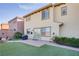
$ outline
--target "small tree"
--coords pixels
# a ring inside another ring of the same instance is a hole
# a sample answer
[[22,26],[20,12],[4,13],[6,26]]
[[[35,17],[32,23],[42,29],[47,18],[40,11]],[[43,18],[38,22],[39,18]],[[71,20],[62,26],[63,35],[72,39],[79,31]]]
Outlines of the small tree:
[[17,31],[14,35],[14,39],[20,39],[22,37],[22,33],[18,32]]

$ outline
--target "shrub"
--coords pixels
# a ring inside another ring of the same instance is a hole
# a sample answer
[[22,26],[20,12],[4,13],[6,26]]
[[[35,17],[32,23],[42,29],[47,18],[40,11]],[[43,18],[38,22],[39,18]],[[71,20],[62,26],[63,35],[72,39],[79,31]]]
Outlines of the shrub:
[[18,32],[17,31],[14,35],[14,39],[18,39],[22,38],[22,33]]
[[74,47],[79,47],[79,38],[74,38],[62,37],[57,37],[56,35],[54,42],[55,42],[59,44],[66,45]]

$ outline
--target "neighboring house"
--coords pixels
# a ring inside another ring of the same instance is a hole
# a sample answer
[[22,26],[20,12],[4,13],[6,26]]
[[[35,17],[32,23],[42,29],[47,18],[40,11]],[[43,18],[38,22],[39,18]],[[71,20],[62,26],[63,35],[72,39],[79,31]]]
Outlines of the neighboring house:
[[54,36],[59,36],[74,37],[78,37],[79,39],[79,4],[77,3],[57,3],[53,4],[48,4],[48,5],[43,7],[28,14],[22,17],[24,17],[24,34],[28,34],[32,35],[31,38],[34,38],[32,37],[36,34],[35,33],[39,34],[40,38],[40,40],[49,40],[47,41],[52,40],[50,39]]
[[9,25],[7,24],[0,24],[0,37],[5,38],[9,37],[8,38],[9,40],[10,36]]
[[15,32],[19,32],[23,34],[24,32],[24,22],[22,17],[16,17],[14,18],[7,23],[9,23],[10,31],[12,32],[12,36],[13,36]]

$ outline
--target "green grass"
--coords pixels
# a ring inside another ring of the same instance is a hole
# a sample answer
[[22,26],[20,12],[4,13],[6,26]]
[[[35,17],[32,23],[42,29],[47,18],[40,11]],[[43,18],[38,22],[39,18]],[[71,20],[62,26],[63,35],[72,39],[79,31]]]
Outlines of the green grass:
[[79,52],[75,51],[62,48],[52,46],[46,45],[45,45],[41,47],[36,47],[24,44],[20,43],[0,43],[0,56],[78,56],[79,54]]

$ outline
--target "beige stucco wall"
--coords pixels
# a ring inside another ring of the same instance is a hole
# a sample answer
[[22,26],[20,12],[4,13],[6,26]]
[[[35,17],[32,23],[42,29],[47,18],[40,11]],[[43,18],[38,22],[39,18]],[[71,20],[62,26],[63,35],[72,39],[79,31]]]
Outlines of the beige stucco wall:
[[[78,4],[76,3],[70,3],[68,4],[62,5],[55,8],[55,19],[56,21],[60,21],[64,23],[65,24],[61,27],[60,28],[60,33],[58,33],[62,36],[73,37],[79,37],[79,2]],[[61,16],[61,7],[64,7],[62,6],[67,6],[67,15],[65,16]]]
[[[27,23],[26,27],[28,27],[33,28],[31,27],[35,28],[39,27],[38,28],[42,26],[42,27],[49,26],[50,26],[53,21],[53,19],[52,21],[53,17],[49,17],[51,18],[47,20],[42,20],[42,19],[41,15],[42,17],[41,13],[43,13],[41,11],[35,14],[31,15],[31,20],[28,20]],[[50,15],[53,15],[52,11],[51,13],[50,11]],[[51,10],[52,10],[52,8],[48,9]],[[29,25],[30,25],[30,26],[29,27]]]
[[[55,35],[61,36],[74,37],[78,37],[79,39],[79,4],[75,3],[66,3],[68,4],[63,5],[65,4],[55,7],[53,10],[53,7],[51,7],[49,8],[50,14],[50,16],[48,20],[42,20],[41,17],[42,19],[41,14],[42,11],[39,12],[32,15],[31,16],[31,20],[26,21],[26,17],[24,20],[24,34],[28,34],[26,33],[26,29],[32,28],[30,29],[37,28],[46,27],[51,26],[51,36],[52,38],[53,34],[54,31]],[[65,7],[63,6],[67,6],[67,15],[63,16],[61,16],[61,7]],[[46,40],[50,40],[50,37],[43,37],[40,39]],[[63,22],[63,26],[59,26],[59,23],[56,22]],[[54,14],[53,16],[53,12],[54,10]]]
[[[59,35],[59,25],[57,23],[53,22],[53,8],[51,6],[49,9],[49,19],[45,20],[42,20],[42,11],[39,12],[32,15],[31,14],[31,19],[27,21],[26,22],[26,18],[25,17],[24,24],[24,33],[27,34],[26,31],[26,29],[32,28],[30,29],[38,28],[51,26],[51,31],[52,29],[51,34],[51,38],[53,33],[53,32],[57,35]],[[41,39],[45,40],[49,40],[50,37],[41,37]],[[51,15],[52,15],[52,16],[51,17]]]

